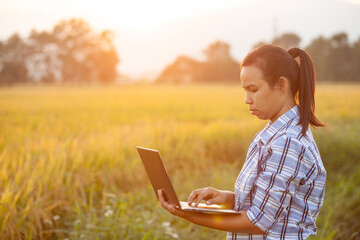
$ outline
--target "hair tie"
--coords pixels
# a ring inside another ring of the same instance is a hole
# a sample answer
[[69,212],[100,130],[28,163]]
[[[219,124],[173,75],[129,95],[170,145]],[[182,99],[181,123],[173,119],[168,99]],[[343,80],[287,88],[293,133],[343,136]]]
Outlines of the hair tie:
[[298,57],[299,55],[299,48],[297,47],[292,47],[294,48],[290,48],[288,51],[289,54],[294,58]]

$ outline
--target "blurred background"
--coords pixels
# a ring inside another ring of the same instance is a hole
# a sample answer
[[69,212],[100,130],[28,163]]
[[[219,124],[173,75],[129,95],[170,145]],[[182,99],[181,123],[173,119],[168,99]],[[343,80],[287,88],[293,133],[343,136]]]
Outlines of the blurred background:
[[136,151],[135,145],[160,149],[179,197],[186,199],[192,189],[208,186],[231,190],[240,171],[252,137],[267,124],[249,114],[239,80],[239,64],[248,52],[261,44],[272,43],[288,48],[296,46],[306,49],[313,59],[317,71],[316,116],[329,127],[312,130],[328,173],[324,205],[317,220],[318,234],[311,239],[360,239],[360,167],[359,163],[360,103],[360,1],[356,0],[202,0],[177,2],[160,0],[108,1],[88,1],[0,0],[0,237],[6,239],[223,239],[227,233],[197,226],[172,216],[159,206]]
[[[289,47],[296,45],[308,50],[316,64],[319,79],[330,81],[359,81],[360,37],[360,2],[355,0],[315,0],[294,1],[276,0],[271,1],[251,0],[203,1],[184,1],[177,3],[159,0],[153,1],[103,1],[101,4],[95,1],[44,1],[40,0],[28,1],[1,1],[0,18],[1,84],[17,82],[111,82],[126,83],[134,81],[185,82],[206,82],[237,81],[237,65],[249,50],[262,43],[273,43]],[[215,70],[212,66],[214,62],[220,63]],[[219,72],[215,74],[209,73],[210,68]],[[179,77],[172,76],[182,72]]]

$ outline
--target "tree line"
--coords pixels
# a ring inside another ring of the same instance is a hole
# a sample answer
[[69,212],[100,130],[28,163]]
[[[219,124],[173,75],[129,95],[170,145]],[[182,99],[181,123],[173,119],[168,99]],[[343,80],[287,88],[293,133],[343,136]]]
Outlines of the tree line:
[[[120,60],[113,43],[114,35],[111,31],[94,32],[84,20],[75,18],[58,22],[51,31],[42,31],[32,30],[28,37],[22,38],[16,33],[4,41],[0,41],[0,85],[19,83],[36,82],[51,83],[55,82],[68,83],[87,83],[96,82],[109,83],[114,82],[118,75],[116,68]],[[233,58],[230,45],[222,41],[216,41],[208,46],[203,52],[206,57],[205,61],[199,61],[187,56],[179,56],[161,72],[154,83],[171,83],[175,84],[198,83],[230,83],[239,81],[239,66],[240,62]],[[350,44],[347,33],[341,32],[328,38],[320,36],[312,40],[310,44],[304,48],[312,56],[317,72],[317,79],[321,81],[344,82],[342,81],[360,82],[360,39]],[[301,45],[301,38],[294,33],[285,33],[268,42],[288,48]],[[268,43],[262,41],[255,44],[253,48]]]
[[[167,66],[156,80],[156,83],[173,83],[177,84],[192,83],[236,82],[239,82],[239,63],[230,55],[230,45],[225,42],[217,41],[203,51],[206,57],[206,61],[198,61],[186,56],[179,56],[174,62]],[[310,44],[304,48],[311,56],[315,64],[317,78],[319,81],[342,82],[360,82],[360,38],[356,41],[350,44],[347,33],[341,32],[327,38],[320,36],[312,40]],[[261,45],[268,43],[279,45],[287,49],[300,45],[301,39],[296,33],[285,33],[268,42],[261,41],[252,46],[255,48]]]
[[0,84],[26,83],[29,82],[43,82],[47,83],[54,82],[82,83],[83,82],[103,82],[108,83],[114,81],[117,75],[116,66],[120,61],[113,43],[114,34],[110,31],[103,31],[100,33],[95,33],[91,28],[88,23],[81,19],[60,20],[51,31],[42,31],[32,30],[28,37],[22,38],[16,33],[11,36],[4,42],[0,41]]

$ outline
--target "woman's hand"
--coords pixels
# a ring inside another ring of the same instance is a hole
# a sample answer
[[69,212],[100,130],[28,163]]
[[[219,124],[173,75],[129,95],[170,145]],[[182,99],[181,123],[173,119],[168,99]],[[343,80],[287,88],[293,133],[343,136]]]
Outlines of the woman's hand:
[[165,200],[164,191],[163,189],[159,189],[157,193],[162,207],[164,208],[172,214],[176,216],[183,217],[181,218],[189,219],[195,213],[183,211],[182,210],[177,208],[173,205],[169,203]]
[[232,209],[234,204],[234,192],[219,190],[211,187],[208,187],[204,188],[193,190],[188,199],[188,204],[191,205],[195,200],[195,206],[199,206],[197,205],[203,200],[205,200],[207,205],[214,204],[224,205],[226,209],[227,208]]

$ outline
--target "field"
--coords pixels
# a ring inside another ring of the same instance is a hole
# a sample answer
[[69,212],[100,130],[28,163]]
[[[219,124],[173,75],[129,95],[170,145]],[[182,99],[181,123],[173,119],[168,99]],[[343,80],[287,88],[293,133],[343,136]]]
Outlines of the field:
[[[161,208],[155,197],[134,146],[152,147],[160,150],[178,194],[183,200],[195,188],[210,186],[231,190],[244,161],[247,149],[253,137],[266,123],[251,115],[243,102],[244,93],[239,85],[226,86],[215,85],[211,86],[149,86],[45,87],[41,86],[0,88],[0,239],[225,239],[225,233],[197,226],[174,217]],[[360,239],[360,85],[342,85],[320,84],[317,88],[317,100],[316,115],[329,127],[313,130],[328,175],[324,205],[317,220],[318,234],[311,239]]]

